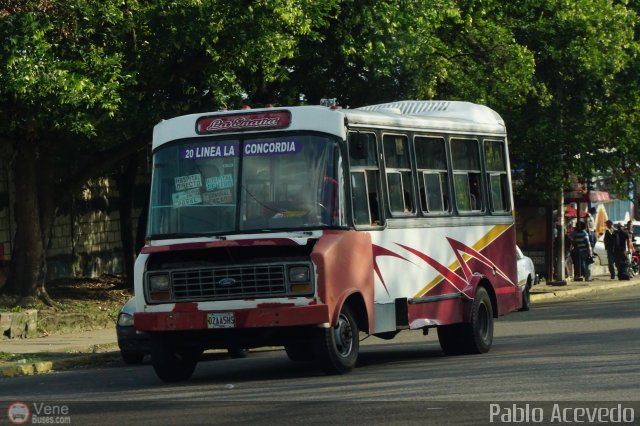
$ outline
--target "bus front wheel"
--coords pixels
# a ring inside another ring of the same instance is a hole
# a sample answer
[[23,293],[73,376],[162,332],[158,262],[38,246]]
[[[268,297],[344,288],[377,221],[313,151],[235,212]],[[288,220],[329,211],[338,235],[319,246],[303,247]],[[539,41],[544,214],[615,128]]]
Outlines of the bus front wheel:
[[448,325],[438,327],[438,337],[442,349],[447,355],[474,354],[485,353],[489,351],[491,347],[493,339],[493,310],[489,296],[486,290],[482,287],[478,287],[471,309],[471,317],[470,322],[466,323]]
[[184,381],[189,379],[194,371],[202,351],[194,348],[179,347],[173,340],[157,336],[151,340],[151,363],[158,377],[165,382],[171,382]]
[[315,346],[316,357],[324,371],[328,374],[345,374],[355,367],[359,352],[359,332],[357,324],[353,315],[349,307],[345,305],[340,313],[337,323],[333,326],[320,331],[316,339]]

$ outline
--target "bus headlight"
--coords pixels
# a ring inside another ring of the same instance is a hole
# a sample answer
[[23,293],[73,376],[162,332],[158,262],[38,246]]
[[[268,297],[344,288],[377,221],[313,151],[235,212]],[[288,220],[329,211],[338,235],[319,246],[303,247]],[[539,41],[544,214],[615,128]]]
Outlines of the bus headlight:
[[310,268],[307,266],[293,266],[288,269],[288,275],[290,286],[290,290],[292,293],[303,294],[307,294],[312,292],[312,287],[310,279]]
[[289,269],[289,281],[292,283],[309,282],[310,278],[309,266],[296,266]]
[[168,274],[158,274],[149,276],[149,290],[152,292],[159,292],[168,291],[170,286],[170,279]]
[[148,275],[148,295],[151,302],[156,302],[169,301],[171,298],[171,282],[169,274],[165,273],[159,273],[161,274]]

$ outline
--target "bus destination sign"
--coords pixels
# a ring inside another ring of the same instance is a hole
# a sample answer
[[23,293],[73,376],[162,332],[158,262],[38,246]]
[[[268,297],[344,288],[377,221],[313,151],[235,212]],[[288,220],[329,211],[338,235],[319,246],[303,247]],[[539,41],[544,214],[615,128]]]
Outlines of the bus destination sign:
[[271,112],[249,113],[242,113],[199,117],[196,123],[196,132],[199,134],[209,134],[223,132],[272,129],[285,128],[289,126],[291,119],[289,111],[269,111]]

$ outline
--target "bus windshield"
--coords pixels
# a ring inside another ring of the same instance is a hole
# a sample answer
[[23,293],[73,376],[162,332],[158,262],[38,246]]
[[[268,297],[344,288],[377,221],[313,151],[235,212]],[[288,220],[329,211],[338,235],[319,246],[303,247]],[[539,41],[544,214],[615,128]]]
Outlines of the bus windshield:
[[338,198],[337,169],[339,154],[337,138],[315,134],[291,133],[274,137],[189,139],[170,143],[154,151],[148,231],[149,238],[155,239],[227,234],[237,232],[302,229],[338,225],[337,202]]

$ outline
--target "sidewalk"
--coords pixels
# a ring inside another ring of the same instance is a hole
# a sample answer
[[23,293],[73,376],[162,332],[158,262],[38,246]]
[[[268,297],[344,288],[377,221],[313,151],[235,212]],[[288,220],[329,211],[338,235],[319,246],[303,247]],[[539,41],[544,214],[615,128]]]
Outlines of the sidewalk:
[[531,290],[531,302],[534,303],[539,301],[548,300],[559,297],[569,297],[581,294],[606,290],[623,288],[640,284],[640,276],[634,277],[627,281],[622,281],[610,278],[608,273],[601,275],[593,275],[593,281],[588,282],[582,281],[574,281],[570,279],[566,279],[566,285],[550,285],[543,282],[534,286]]
[[[117,362],[121,360],[114,326],[109,328],[64,335],[52,335],[44,337],[29,339],[22,339],[0,340],[0,353],[13,354],[16,361],[8,362],[0,360],[0,380],[4,377],[37,374],[68,369],[88,365],[95,365],[109,361]],[[567,279],[566,285],[560,286],[549,285],[544,282],[534,286],[531,291],[531,297],[532,309],[535,310],[535,303],[541,301],[547,301],[555,298],[568,297],[591,292],[623,288],[640,284],[640,276],[635,277],[628,281],[611,280],[608,275],[596,275],[593,281],[587,282],[575,282]]]
[[12,361],[4,361],[0,357],[0,378],[46,373],[52,371],[58,371],[88,365],[94,365],[110,361],[117,361],[121,359],[117,342],[115,324],[111,327],[71,334],[56,335],[27,339],[10,339],[0,340],[0,354],[11,354]]

